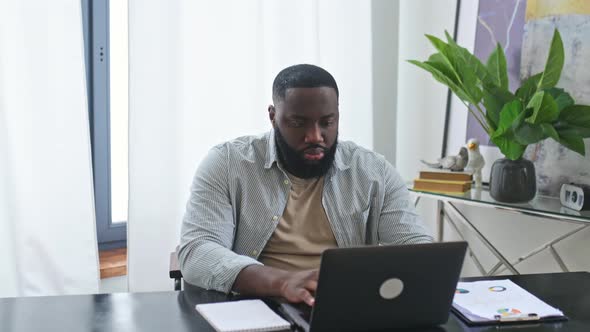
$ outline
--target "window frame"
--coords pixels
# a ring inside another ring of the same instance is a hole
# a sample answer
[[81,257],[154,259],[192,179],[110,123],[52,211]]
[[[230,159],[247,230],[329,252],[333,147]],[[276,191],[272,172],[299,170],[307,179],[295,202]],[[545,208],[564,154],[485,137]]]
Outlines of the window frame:
[[95,207],[97,238],[99,250],[127,247],[127,221],[113,223],[111,209],[110,132],[110,78],[109,71],[110,67],[109,42],[109,0],[81,0],[83,23],[87,90],[88,94],[88,107],[91,141]]

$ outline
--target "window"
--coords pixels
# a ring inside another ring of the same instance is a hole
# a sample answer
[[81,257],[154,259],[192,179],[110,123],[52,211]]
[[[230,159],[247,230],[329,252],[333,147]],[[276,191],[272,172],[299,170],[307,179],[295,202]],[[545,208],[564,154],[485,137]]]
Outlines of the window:
[[87,82],[92,150],[97,233],[100,250],[126,246],[126,237],[128,190],[128,54],[127,46],[128,31],[128,0],[82,0]]

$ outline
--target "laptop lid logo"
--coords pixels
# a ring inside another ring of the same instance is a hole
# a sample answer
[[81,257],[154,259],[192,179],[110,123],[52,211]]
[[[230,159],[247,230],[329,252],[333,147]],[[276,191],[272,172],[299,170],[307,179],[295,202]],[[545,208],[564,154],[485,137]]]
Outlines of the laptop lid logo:
[[404,288],[403,282],[397,278],[391,278],[384,281],[379,289],[379,293],[381,297],[387,300],[393,299],[399,296],[402,292]]

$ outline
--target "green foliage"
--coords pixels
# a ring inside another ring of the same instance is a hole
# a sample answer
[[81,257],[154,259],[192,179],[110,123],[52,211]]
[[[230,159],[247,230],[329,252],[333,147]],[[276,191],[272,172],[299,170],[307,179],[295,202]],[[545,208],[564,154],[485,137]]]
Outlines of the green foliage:
[[486,110],[486,118],[488,121],[488,123],[493,130],[496,130],[498,125],[500,112],[504,106],[508,103],[517,99],[518,98],[507,90],[494,85],[489,85],[483,92],[483,104]]
[[557,104],[558,108],[559,113],[560,112],[565,108],[574,105],[574,101],[572,97],[566,92],[562,89],[558,88],[552,88],[547,90],[547,94],[548,92],[553,98]]
[[456,43],[446,31],[446,42],[431,35],[426,36],[438,52],[434,53],[424,62],[409,59],[409,62],[431,73],[434,78],[448,87],[462,101],[506,157],[513,160],[521,158],[527,146],[549,138],[582,155],[585,153],[584,138],[590,138],[590,106],[576,104],[572,97],[563,89],[555,87],[559,80],[564,63],[564,47],[559,32],[555,29],[544,71],[530,77],[522,82],[521,86],[513,93],[509,91],[506,58],[500,43],[489,56],[485,65],[476,57],[467,50]]
[[508,78],[506,60],[503,50],[498,42],[495,50],[490,54],[487,64],[487,68],[492,76],[495,84],[503,89],[508,90]]
[[558,31],[559,30],[555,30],[549,51],[549,55],[544,69],[543,74],[538,85],[538,89],[541,90],[551,88],[555,86],[559,80],[564,63],[564,52],[562,40]]
[[544,91],[539,91],[534,94],[527,106],[527,108],[533,109],[533,114],[525,120],[532,124],[549,123],[553,122],[558,118],[559,114],[558,108],[557,104],[553,98],[550,94]]
[[516,90],[515,95],[520,99],[526,104],[530,101],[531,97],[536,93],[538,85],[543,73],[539,73],[532,76],[527,79],[522,83],[521,87]]

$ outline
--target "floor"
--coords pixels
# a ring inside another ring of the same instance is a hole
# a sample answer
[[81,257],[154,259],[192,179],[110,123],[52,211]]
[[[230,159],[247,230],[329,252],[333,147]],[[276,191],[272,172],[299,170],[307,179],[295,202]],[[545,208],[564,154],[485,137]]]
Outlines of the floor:
[[128,280],[127,276],[121,276],[117,277],[113,277],[102,279],[100,280],[99,289],[99,293],[115,293],[128,292],[128,284],[127,280]]

